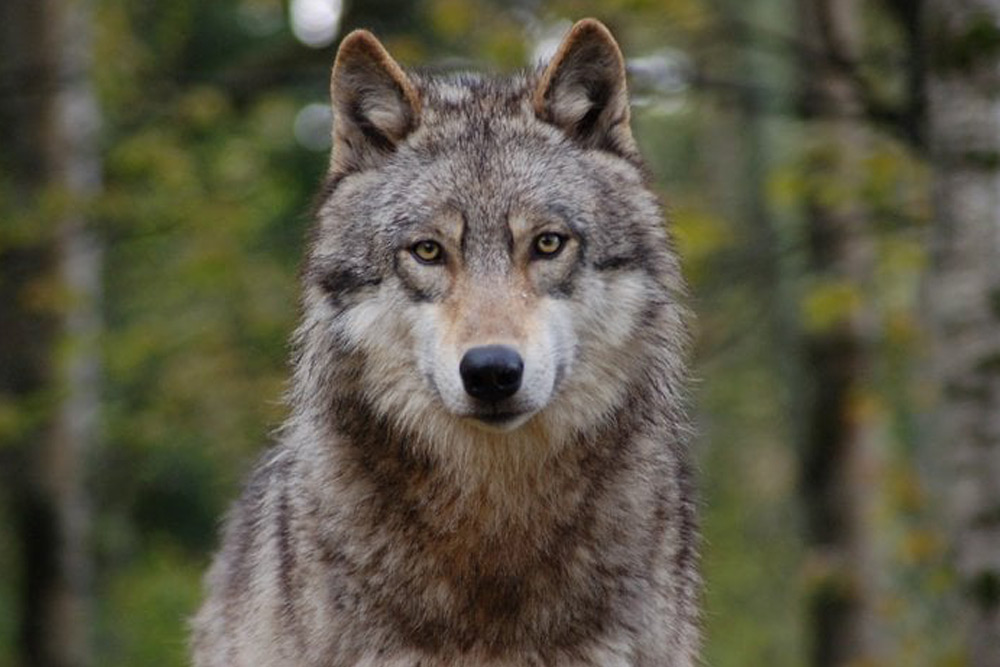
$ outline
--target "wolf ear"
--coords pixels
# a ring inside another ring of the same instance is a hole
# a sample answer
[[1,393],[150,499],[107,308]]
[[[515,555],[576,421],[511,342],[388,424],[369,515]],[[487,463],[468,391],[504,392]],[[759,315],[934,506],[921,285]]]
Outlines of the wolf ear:
[[331,96],[333,112],[331,172],[342,174],[376,166],[418,125],[420,113],[420,98],[415,88],[401,68],[372,33],[357,29],[345,37],[339,47],[331,78]]
[[583,19],[575,24],[564,39],[555,55],[544,70],[533,95],[533,109],[540,119],[561,128],[565,133],[585,147],[603,149],[628,157],[636,156],[636,148],[629,125],[630,116],[624,59],[618,45],[608,29],[596,19]]

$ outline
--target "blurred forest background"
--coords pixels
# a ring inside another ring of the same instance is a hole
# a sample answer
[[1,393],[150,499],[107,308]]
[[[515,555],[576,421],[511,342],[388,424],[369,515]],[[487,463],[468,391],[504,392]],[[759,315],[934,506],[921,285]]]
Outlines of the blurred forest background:
[[1000,2],[996,0],[666,0],[3,0],[0,17],[0,667],[176,666],[186,664],[186,619],[196,607],[219,520],[250,464],[282,419],[287,342],[296,318],[296,271],[309,223],[307,205],[328,161],[328,78],[337,39],[356,26],[372,28],[405,66],[508,71],[547,56],[574,19],[594,15],[612,27],[629,60],[635,129],[672,219],[698,312],[696,404],[704,512],[708,666],[1000,666]]

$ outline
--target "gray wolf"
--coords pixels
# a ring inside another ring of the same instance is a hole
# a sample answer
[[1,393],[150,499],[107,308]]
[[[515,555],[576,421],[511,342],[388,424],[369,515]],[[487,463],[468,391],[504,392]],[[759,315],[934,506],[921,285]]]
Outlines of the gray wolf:
[[295,336],[289,419],[228,516],[221,548],[207,577],[208,598],[192,623],[196,667],[343,666],[691,666],[698,658],[697,528],[687,447],[684,284],[656,199],[648,187],[630,127],[624,60],[610,32],[594,19],[576,23],[549,64],[515,77],[435,76],[403,71],[371,34],[360,30],[343,39],[332,74],[334,148],[317,207],[315,231],[302,274],[302,320]]

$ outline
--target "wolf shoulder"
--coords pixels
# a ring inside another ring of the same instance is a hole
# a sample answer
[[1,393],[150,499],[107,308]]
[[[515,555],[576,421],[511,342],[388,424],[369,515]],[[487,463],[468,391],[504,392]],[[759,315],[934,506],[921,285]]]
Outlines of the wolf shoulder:
[[206,576],[206,589],[211,593],[192,622],[194,667],[218,667],[241,664],[272,665],[286,664],[293,647],[283,647],[280,630],[287,622],[289,607],[293,602],[289,585],[292,575],[295,536],[291,530],[293,497],[295,493],[290,452],[280,445],[269,450],[259,458],[237,502],[233,504],[224,522],[222,543]]

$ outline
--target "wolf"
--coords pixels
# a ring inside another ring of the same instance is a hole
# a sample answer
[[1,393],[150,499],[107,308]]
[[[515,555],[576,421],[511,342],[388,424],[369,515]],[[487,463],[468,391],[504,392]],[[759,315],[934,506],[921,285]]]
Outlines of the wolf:
[[624,59],[604,25],[589,18],[574,25],[549,63],[513,77],[405,72],[371,33],[356,30],[341,42],[332,73],[333,149],[327,177],[318,196],[315,227],[302,272],[302,319],[295,335],[289,418],[227,517],[222,546],[207,576],[207,598],[192,624],[195,667],[457,667],[490,666],[687,667],[696,664],[699,645],[698,536],[686,404],[688,319],[682,273],[632,135]]

